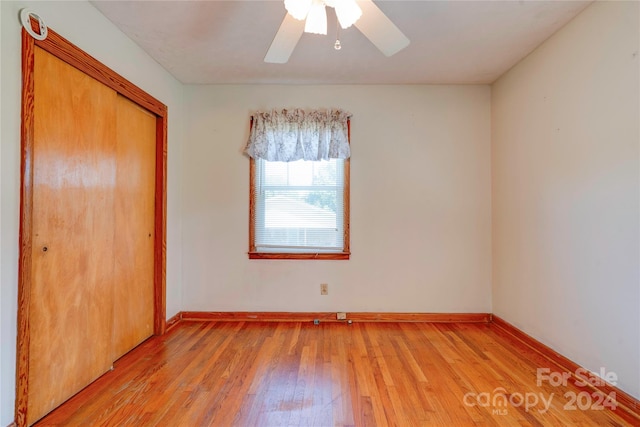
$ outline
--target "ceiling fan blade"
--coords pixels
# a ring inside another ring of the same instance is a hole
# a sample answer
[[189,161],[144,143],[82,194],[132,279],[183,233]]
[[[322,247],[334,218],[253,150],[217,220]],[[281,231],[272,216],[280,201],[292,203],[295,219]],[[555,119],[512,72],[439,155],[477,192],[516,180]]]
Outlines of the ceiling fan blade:
[[397,27],[378,7],[372,0],[356,0],[362,11],[362,15],[358,21],[354,24],[384,55],[391,56],[408,46],[410,41]]
[[276,35],[273,40],[271,45],[264,59],[264,62],[271,63],[286,63],[291,55],[304,31],[305,21],[303,20],[297,20],[287,13]]

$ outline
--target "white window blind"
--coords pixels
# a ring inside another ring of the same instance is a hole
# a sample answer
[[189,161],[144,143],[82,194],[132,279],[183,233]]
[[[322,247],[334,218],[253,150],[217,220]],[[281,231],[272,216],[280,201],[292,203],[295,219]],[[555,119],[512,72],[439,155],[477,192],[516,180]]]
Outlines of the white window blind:
[[254,217],[255,241],[255,251],[260,252],[289,253],[326,253],[343,252],[344,246],[344,159],[335,159],[316,161],[299,160],[292,162],[278,162],[255,158],[255,213]]

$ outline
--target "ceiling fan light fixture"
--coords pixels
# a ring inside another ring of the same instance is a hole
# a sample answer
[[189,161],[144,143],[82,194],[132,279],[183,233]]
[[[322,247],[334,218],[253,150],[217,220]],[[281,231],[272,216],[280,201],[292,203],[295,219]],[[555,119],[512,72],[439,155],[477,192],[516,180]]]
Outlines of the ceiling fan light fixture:
[[345,29],[353,25],[387,57],[394,55],[409,45],[410,41],[401,31],[380,9],[373,0],[284,0],[287,12],[264,58],[264,62],[283,64],[287,62],[303,34],[305,32],[327,35],[327,20],[326,7],[333,7],[335,11],[338,22],[336,26],[336,42],[333,49],[339,50],[342,46],[339,37],[341,27]]
[[304,31],[308,33],[326,35],[327,33],[327,18],[325,6],[324,2],[321,0],[312,0],[311,6],[307,15],[306,20],[305,27]]
[[334,0],[334,6],[339,23],[342,28],[345,29],[349,28],[352,25],[362,16],[362,10],[358,5],[355,0]]
[[304,20],[307,16],[310,10],[313,0],[285,0],[284,2],[287,12],[293,17],[298,20]]

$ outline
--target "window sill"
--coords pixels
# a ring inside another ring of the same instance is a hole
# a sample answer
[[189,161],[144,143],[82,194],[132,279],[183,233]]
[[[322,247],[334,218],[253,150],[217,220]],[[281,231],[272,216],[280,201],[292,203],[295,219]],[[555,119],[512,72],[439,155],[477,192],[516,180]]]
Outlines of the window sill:
[[301,260],[349,260],[350,256],[350,252],[330,253],[277,253],[255,252],[249,252],[249,259],[278,259]]

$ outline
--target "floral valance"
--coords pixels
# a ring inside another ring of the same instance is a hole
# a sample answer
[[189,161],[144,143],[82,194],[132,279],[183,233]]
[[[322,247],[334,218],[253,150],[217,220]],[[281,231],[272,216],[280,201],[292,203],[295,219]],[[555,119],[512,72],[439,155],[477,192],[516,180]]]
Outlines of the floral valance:
[[340,109],[325,110],[309,110],[295,109],[278,111],[256,112],[252,117],[252,123],[250,135],[245,151],[251,158],[260,158],[270,161],[290,162],[303,159],[312,161],[325,160],[332,158],[345,159],[350,157],[350,150],[348,134],[348,121],[352,115]]

